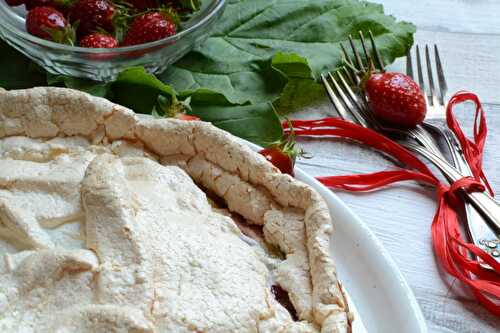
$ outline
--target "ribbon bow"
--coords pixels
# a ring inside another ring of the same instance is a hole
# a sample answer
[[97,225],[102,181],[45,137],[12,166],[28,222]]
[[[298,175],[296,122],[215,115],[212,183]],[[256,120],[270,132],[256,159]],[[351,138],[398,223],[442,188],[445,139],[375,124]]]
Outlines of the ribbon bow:
[[[296,136],[328,136],[348,138],[362,143],[391,156],[408,168],[357,175],[317,177],[319,181],[329,188],[335,188],[351,191],[371,191],[396,182],[412,180],[432,185],[436,188],[438,206],[431,227],[433,247],[440,264],[446,272],[461,281],[469,287],[479,302],[495,315],[500,316],[500,264],[482,249],[464,240],[461,233],[455,208],[460,200],[457,195],[458,191],[465,190],[470,192],[487,190],[493,193],[482,169],[482,157],[487,131],[486,120],[478,96],[468,92],[459,92],[451,99],[447,108],[447,122],[449,127],[456,135],[461,145],[474,177],[465,177],[449,186],[440,182],[425,164],[403,147],[375,131],[335,118],[327,118],[316,120],[295,120],[283,123],[285,132],[290,133],[292,126]],[[469,140],[463,133],[453,114],[453,106],[464,101],[472,101],[476,105],[474,129],[474,141]],[[482,269],[477,257],[492,267],[495,272],[490,272]]]

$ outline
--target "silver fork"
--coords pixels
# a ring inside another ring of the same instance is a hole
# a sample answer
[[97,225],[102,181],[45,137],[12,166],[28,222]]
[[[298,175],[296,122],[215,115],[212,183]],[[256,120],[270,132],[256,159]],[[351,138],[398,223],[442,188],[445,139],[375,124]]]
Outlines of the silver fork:
[[[446,122],[446,100],[447,86],[444,71],[437,45],[434,45],[434,67],[431,58],[429,45],[425,45],[425,60],[428,83],[425,83],[422,67],[422,60],[419,46],[417,45],[415,49],[415,53],[417,72],[417,76],[414,75],[414,71],[412,59],[412,54],[409,52],[406,57],[406,71],[408,75],[418,81],[420,86],[425,93],[427,104],[427,114],[425,120],[424,126],[437,134],[442,138],[449,150],[453,165],[465,176],[473,176],[467,161],[455,136],[449,129]],[[466,227],[467,232],[472,242],[487,252],[488,252],[500,262],[500,240],[484,222],[483,218],[473,205],[465,201],[464,204],[467,222]],[[432,151],[439,157],[444,158],[440,151]],[[433,66],[437,75],[437,81],[434,75]]]
[[[359,31],[360,40],[366,65],[364,63],[356,47],[352,36],[349,36],[349,42],[353,55],[354,60],[351,60],[351,57],[342,43],[340,45],[344,56],[344,60],[347,64],[350,70],[348,76],[356,86],[359,86],[361,79],[356,72],[362,72],[368,69],[372,64],[381,72],[385,72],[385,67],[384,62],[376,46],[372,32],[369,30],[369,37],[371,44],[371,49],[373,52],[373,58],[369,53],[367,45],[362,31]],[[385,126],[379,123],[379,130],[404,136],[408,136],[415,140],[420,144],[442,157],[442,155],[435,141],[429,133],[421,126],[417,126],[416,128],[402,131],[398,129]],[[364,96],[362,96],[362,100],[366,102]]]
[[[413,139],[420,143],[425,148],[422,153],[424,157],[428,158],[447,175],[450,181],[456,180],[456,173],[450,175],[450,170],[455,171],[444,159],[434,140],[424,128],[420,127],[408,132],[385,127],[375,120],[368,111],[365,104],[364,96],[356,95],[350,88],[343,74],[337,72],[337,80],[330,72],[328,75],[332,82],[333,86],[330,86],[326,77],[322,76],[323,82],[330,98],[335,107],[343,119],[350,120],[349,113],[355,122],[365,127],[371,127],[377,130],[392,134],[397,134],[405,138],[402,143],[411,149],[416,150],[414,145],[408,139]],[[483,193],[474,193],[472,194],[466,194],[468,200],[484,213],[491,229],[495,230],[496,235],[500,234],[500,207],[490,198]],[[375,45],[373,37],[370,31],[370,38],[375,61],[369,55],[363,35],[360,33],[361,43],[367,64],[371,61],[377,64],[377,67],[383,70],[384,65],[379,53]],[[354,56],[354,62],[350,60],[349,56],[344,47],[343,49],[349,68],[363,68],[364,66],[362,61],[352,39],[349,39]],[[359,77],[352,71],[348,71],[347,76],[352,79],[352,83],[359,84]],[[482,218],[480,222],[485,228],[489,229]],[[493,256],[497,252],[491,252]],[[439,163],[436,163],[436,156]],[[482,244],[477,243],[478,246]]]
[[[322,75],[323,81],[328,94],[333,103],[335,108],[342,119],[354,122],[364,127],[380,130],[381,125],[377,120],[372,117],[366,117],[368,111],[362,97],[355,93],[347,83],[345,77],[340,71],[334,74],[328,73],[332,85],[324,74]],[[450,182],[454,182],[464,176],[452,166],[448,162],[421,145],[417,145],[411,137],[407,136],[397,140],[399,143],[407,148],[420,154],[434,164],[447,178]],[[475,192],[473,193],[464,193],[466,199],[470,202],[479,210],[483,209],[488,212],[500,216],[500,208],[496,202],[482,192]],[[491,223],[491,227],[497,235],[500,235],[500,224]],[[357,119],[363,119],[361,122]]]
[[[447,128],[445,118],[445,100],[447,87],[443,68],[437,47],[435,45],[437,80],[434,79],[429,48],[426,48],[426,60],[429,85],[426,87],[422,69],[422,63],[418,46],[416,52],[417,68],[419,83],[423,90],[427,90],[426,99],[428,106],[428,118],[432,122],[426,121],[425,126],[435,131],[444,138],[452,156],[455,166],[463,169],[462,174],[468,176],[472,174],[467,162],[453,133]],[[500,216],[496,217],[491,214],[486,215],[488,226],[478,211],[466,203],[467,217],[466,229],[471,236],[472,241],[500,260],[500,256],[498,252],[499,240],[491,230],[495,230],[497,235],[500,222]],[[438,157],[445,160],[444,156],[433,138],[423,126],[418,126],[414,129],[404,131],[403,135],[409,136]],[[377,48],[371,30],[369,34],[373,56],[369,55],[367,44],[363,34],[360,30],[359,36],[367,67],[371,63],[377,66],[380,71],[385,71],[383,60]],[[366,70],[351,36],[349,40],[354,60],[351,60],[345,48],[341,46],[350,69]],[[496,205],[490,202],[480,208],[482,212],[496,212]],[[407,59],[407,74],[413,77],[413,68],[410,55]],[[381,128],[387,132],[402,134],[399,130]],[[439,84],[439,95],[436,91],[434,83],[436,80]],[[351,74],[359,85],[359,80],[353,70]]]

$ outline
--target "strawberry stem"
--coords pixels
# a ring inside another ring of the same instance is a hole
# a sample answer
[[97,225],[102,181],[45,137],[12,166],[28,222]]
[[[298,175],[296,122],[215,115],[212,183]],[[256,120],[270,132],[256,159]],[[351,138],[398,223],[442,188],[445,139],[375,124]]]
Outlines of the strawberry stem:
[[297,157],[308,159],[313,157],[302,149],[297,149],[296,144],[296,137],[294,129],[291,121],[289,118],[285,118],[288,123],[288,127],[290,131],[284,138],[267,146],[269,148],[273,147],[277,148],[285,154],[295,163]]

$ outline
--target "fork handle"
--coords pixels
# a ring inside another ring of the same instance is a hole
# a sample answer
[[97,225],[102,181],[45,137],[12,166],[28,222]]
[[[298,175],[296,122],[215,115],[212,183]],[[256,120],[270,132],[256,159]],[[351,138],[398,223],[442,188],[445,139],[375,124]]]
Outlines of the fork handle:
[[[491,229],[483,216],[476,207],[466,200],[464,200],[464,205],[466,217],[465,229],[469,235],[470,239],[477,247],[481,248],[487,252],[500,264],[500,257],[498,254],[500,240]],[[457,170],[466,176],[473,176],[471,169],[455,136],[448,128],[435,127],[435,130],[440,133],[448,147],[454,163]],[[478,260],[482,268],[492,271],[492,267],[484,262],[481,258],[477,257]],[[465,199],[464,193],[461,193],[461,197]]]
[[[465,200],[464,204],[466,216],[466,222],[465,226],[471,240],[477,247],[481,248],[490,253],[495,260],[500,263],[500,256],[498,256],[498,252],[500,240],[492,231],[482,215],[475,206]],[[439,133],[440,133],[448,147],[457,170],[466,176],[474,176],[460,146],[454,134],[447,128],[433,127]],[[491,269],[489,265],[480,260],[482,268]],[[462,196],[465,199],[463,193]]]
[[483,192],[475,192],[471,193],[467,193],[467,197],[474,206],[483,216],[490,225],[494,232],[497,238],[500,237],[500,205],[490,196]]
[[[471,193],[463,191],[464,195],[469,202],[474,205],[484,218],[490,228],[495,233],[496,237],[500,237],[500,205],[489,195],[483,192],[475,192]],[[436,167],[440,169],[445,176],[452,182],[460,180],[464,176],[447,162],[428,150],[415,144],[407,143],[403,143],[407,148],[420,154],[433,163]]]

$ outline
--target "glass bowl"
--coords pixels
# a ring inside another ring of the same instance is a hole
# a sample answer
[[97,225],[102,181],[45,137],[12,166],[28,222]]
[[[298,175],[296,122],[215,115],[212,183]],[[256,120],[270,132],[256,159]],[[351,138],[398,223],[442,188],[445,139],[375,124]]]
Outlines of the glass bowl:
[[135,66],[141,66],[152,73],[160,73],[208,37],[215,24],[222,15],[225,5],[225,0],[205,0],[200,10],[194,14],[192,18],[182,24],[182,30],[174,36],[146,44],[110,49],[93,49],[64,45],[38,38],[27,33],[25,27],[25,19],[26,13],[24,6],[12,8],[7,5],[4,1],[0,0],[0,38],[41,66],[50,73],[90,79],[98,81],[111,81],[125,68]]

